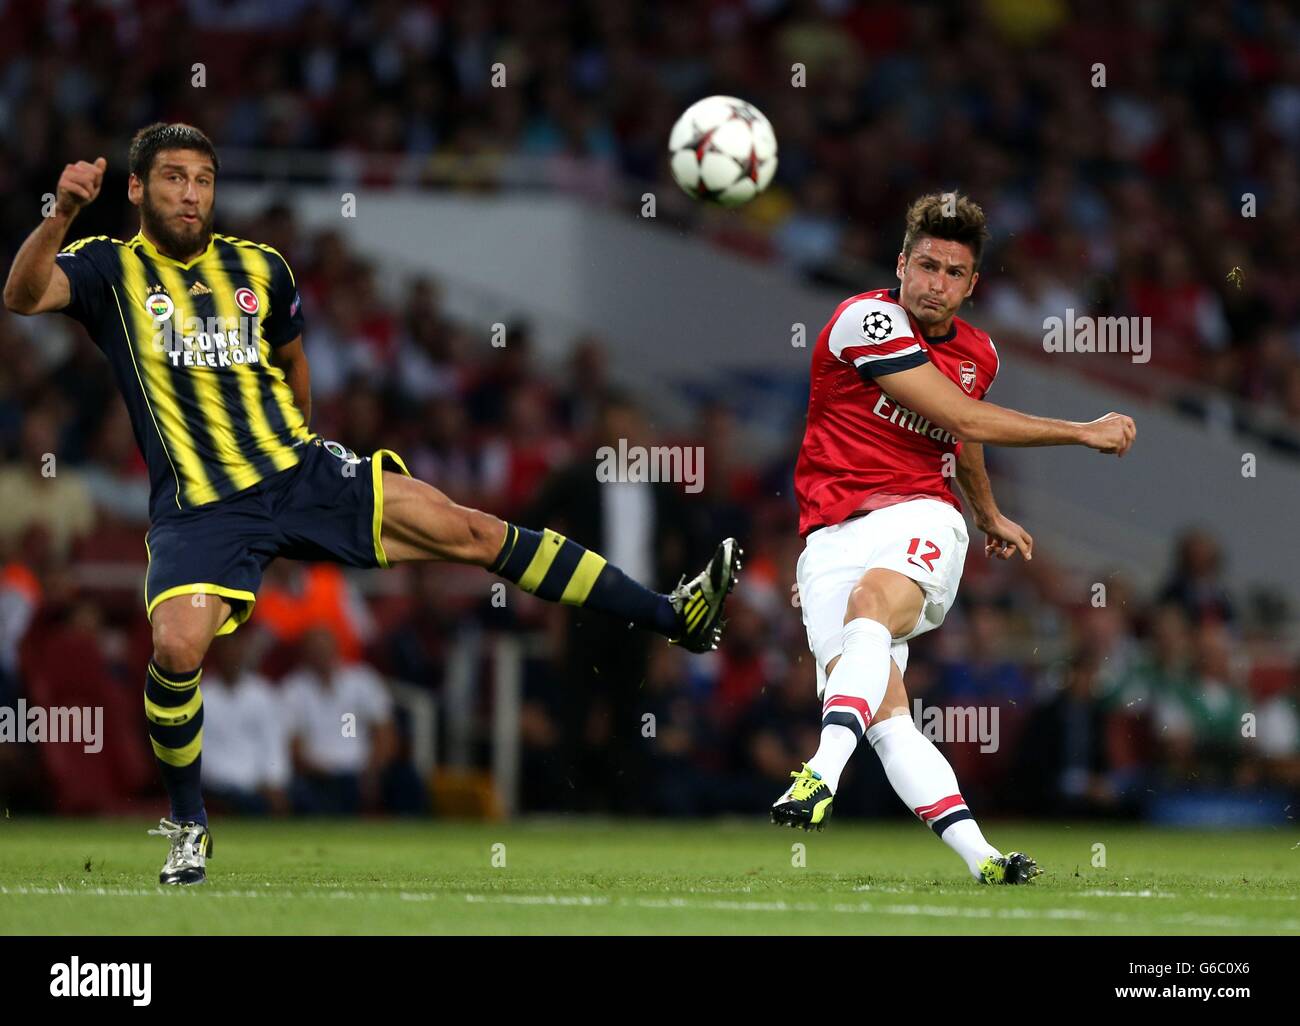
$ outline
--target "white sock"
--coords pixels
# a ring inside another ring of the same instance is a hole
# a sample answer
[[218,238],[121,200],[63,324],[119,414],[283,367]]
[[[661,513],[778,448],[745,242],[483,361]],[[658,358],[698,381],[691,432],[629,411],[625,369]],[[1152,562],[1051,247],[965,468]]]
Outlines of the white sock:
[[811,769],[820,774],[832,793],[837,793],[841,774],[858,743],[858,737],[850,728],[834,724],[823,726],[819,748],[808,764]]
[[979,863],[989,856],[1002,854],[987,842],[961,796],[955,775],[950,765],[932,742],[917,730],[911,718],[905,715],[896,715],[874,725],[866,732],[867,739],[879,757],[891,785],[904,803],[965,861],[971,874],[979,879]]
[[810,768],[821,775],[833,793],[837,790],[842,772],[883,698],[888,684],[892,636],[885,624],[865,618],[857,618],[844,625],[842,652],[826,684],[820,747],[809,763]]

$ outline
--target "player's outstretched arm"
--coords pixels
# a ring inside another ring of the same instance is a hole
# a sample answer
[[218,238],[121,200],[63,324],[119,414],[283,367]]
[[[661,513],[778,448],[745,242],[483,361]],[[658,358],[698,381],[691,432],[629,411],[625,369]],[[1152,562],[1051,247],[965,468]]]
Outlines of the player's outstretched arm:
[[71,300],[71,291],[67,277],[54,259],[63,246],[69,227],[81,208],[95,199],[101,187],[107,160],[100,156],[93,164],[83,161],[66,166],[58,182],[54,213],[31,233],[18,251],[4,286],[3,296],[5,308],[17,314],[29,315],[64,309]]
[[1079,445],[1122,456],[1134,442],[1136,428],[1131,418],[1114,412],[1092,422],[1076,422],[1033,416],[971,398],[929,362],[920,366],[877,377],[880,387],[893,399],[965,441],[1016,447]]
[[986,533],[986,556],[996,556],[1001,559],[1008,559],[1018,551],[1026,561],[1032,559],[1033,539],[1021,526],[1004,515],[997,506],[984,462],[982,443],[966,441],[961,445],[956,464],[956,478],[963,494],[972,510],[977,528]]

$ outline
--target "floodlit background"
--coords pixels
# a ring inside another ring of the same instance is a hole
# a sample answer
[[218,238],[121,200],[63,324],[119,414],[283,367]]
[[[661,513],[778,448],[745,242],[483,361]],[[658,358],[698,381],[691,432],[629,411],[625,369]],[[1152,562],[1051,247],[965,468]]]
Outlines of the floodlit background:
[[[1003,363],[991,400],[1033,412],[1087,420],[1116,409],[1136,417],[1140,439],[1123,462],[1081,450],[988,451],[999,503],[1039,540],[1034,563],[990,564],[976,539],[957,605],[942,629],[913,644],[907,689],[928,707],[997,710],[997,751],[973,741],[941,744],[977,813],[1123,816],[1212,825],[1288,823],[1300,797],[1299,565],[1293,527],[1300,484],[1300,25],[1290,4],[988,0],[968,4],[757,0],[666,2],[123,3],[0,3],[0,249],[6,269],[67,161],[108,157],[107,182],[72,234],[134,235],[124,164],[129,136],[153,119],[192,121],[212,136],[222,157],[216,229],[275,245],[293,266],[305,301],[315,431],[363,453],[387,446],[453,498],[534,527],[555,526],[665,589],[731,533],[749,550],[722,651],[693,659],[650,637],[507,590],[503,608],[481,570],[430,565],[366,572],[279,563],[268,571],[252,621],[215,645],[205,667],[205,771],[211,811],[499,815],[543,811],[760,816],[816,745],[820,712],[793,587],[798,541],[790,475],[801,435],[811,343],[841,298],[891,284],[906,203],[923,191],[961,189],[983,204],[995,233],[967,319],[993,334]],[[105,360],[69,318],[0,316],[0,704],[104,706],[105,747],[0,744],[0,804],[21,812],[157,814],[164,806],[139,704],[150,640],[142,600],[148,480]],[[743,209],[723,212],[690,202],[667,177],[668,128],[689,102],[717,92],[751,100],[773,121],[781,163],[772,189]],[[594,474],[594,448],[619,440],[705,447],[703,491],[651,484],[644,532],[613,515]],[[1044,352],[1043,319],[1067,313],[1149,317],[1153,358]],[[336,759],[311,725],[342,674],[367,696],[356,751]],[[906,816],[867,753],[850,765],[836,815]],[[57,477],[40,476],[43,454],[57,455]]]

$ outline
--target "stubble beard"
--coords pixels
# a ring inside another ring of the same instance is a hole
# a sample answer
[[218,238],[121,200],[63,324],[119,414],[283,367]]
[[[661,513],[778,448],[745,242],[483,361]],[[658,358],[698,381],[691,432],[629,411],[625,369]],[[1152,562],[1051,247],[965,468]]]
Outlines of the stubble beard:
[[141,223],[146,232],[166,254],[183,262],[197,255],[206,249],[211,240],[214,216],[214,210],[210,210],[205,220],[188,231],[175,228],[175,223],[162,215],[151,203],[146,189],[140,208]]

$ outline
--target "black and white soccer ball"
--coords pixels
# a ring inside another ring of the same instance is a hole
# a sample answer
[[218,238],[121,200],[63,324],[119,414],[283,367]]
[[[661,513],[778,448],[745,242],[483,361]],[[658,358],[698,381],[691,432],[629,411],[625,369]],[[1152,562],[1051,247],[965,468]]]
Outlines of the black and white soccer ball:
[[669,148],[672,174],[678,185],[690,196],[730,207],[745,203],[764,190],[770,183],[777,167],[777,145],[774,132],[766,117],[753,105],[734,97],[712,96],[692,104],[679,118],[670,133]]

